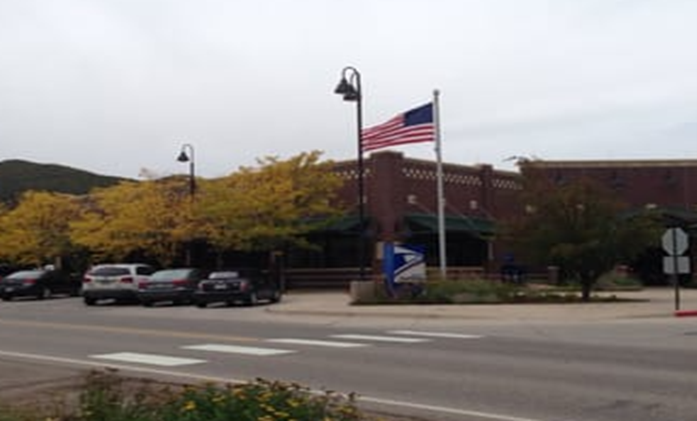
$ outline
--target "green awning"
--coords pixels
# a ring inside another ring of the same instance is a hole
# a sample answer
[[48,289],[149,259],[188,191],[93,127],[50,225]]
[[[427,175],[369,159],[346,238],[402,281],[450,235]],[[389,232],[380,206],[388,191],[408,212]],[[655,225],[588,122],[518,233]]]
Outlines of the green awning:
[[360,218],[356,215],[348,215],[339,218],[335,221],[330,224],[325,230],[335,232],[342,232],[358,230],[360,225]]
[[[495,224],[492,220],[481,218],[465,216],[466,215],[459,216],[447,215],[445,218],[445,226],[446,232],[460,232],[474,234],[480,236],[490,236],[494,234],[495,230]],[[437,215],[425,214],[410,214],[405,217],[405,221],[415,233],[437,233],[439,229]]]

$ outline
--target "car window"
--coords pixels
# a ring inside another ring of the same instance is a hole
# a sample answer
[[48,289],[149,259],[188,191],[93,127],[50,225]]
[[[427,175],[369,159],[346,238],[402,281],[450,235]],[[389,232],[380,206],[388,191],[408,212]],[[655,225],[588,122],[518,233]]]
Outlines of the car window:
[[226,279],[237,278],[239,277],[239,273],[235,271],[226,271],[224,272],[213,272],[207,277],[210,279]]
[[154,273],[155,272],[154,268],[147,266],[138,266],[136,269],[136,274],[141,275],[150,275]]
[[18,279],[33,278],[37,278],[43,275],[45,271],[38,270],[34,270],[36,271],[24,271],[16,272],[6,277],[6,279]]
[[191,271],[190,269],[173,269],[171,270],[164,270],[158,271],[152,274],[150,278],[152,280],[160,280],[178,278],[184,278],[188,277],[188,276]]
[[88,275],[99,276],[118,276],[127,275],[131,274],[130,273],[127,267],[107,266],[103,266],[101,267],[97,267],[88,272]]

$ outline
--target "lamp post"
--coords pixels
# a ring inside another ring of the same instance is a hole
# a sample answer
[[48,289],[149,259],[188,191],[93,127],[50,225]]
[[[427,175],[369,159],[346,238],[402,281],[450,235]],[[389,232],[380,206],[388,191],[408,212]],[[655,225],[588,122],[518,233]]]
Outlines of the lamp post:
[[179,155],[176,160],[183,163],[189,162],[189,190],[190,198],[193,202],[195,194],[195,183],[194,160],[194,149],[192,145],[188,143],[182,144],[182,147]]
[[[177,161],[184,163],[189,162],[189,192],[191,208],[191,212],[193,212],[193,207],[194,203],[196,186],[195,182],[194,159],[194,149],[192,145],[188,143],[182,145],[180,153],[177,158]],[[186,249],[186,262],[187,266],[191,266],[192,264],[193,245],[190,238],[189,243]]]
[[358,175],[357,179],[359,223],[359,280],[365,280],[365,247],[363,235],[364,231],[365,214],[364,209],[364,170],[363,153],[362,130],[362,100],[361,77],[360,72],[355,68],[351,66],[342,68],[341,79],[334,91],[337,95],[342,95],[344,101],[356,103],[357,137],[357,156]]

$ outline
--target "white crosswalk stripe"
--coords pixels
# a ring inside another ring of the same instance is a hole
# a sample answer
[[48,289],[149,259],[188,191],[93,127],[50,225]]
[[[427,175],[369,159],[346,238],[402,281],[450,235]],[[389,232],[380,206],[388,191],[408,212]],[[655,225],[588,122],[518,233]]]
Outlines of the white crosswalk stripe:
[[[448,332],[405,330],[388,330],[386,335],[362,334],[334,334],[328,336],[338,340],[319,340],[303,338],[273,338],[262,340],[267,343],[273,343],[311,347],[342,348],[348,349],[372,346],[374,342],[409,344],[429,342],[435,339],[479,339],[485,336]],[[95,359],[170,367],[205,363],[208,361],[202,359],[132,352],[118,352],[106,354],[90,355],[89,357]],[[274,356],[292,354],[300,351],[296,350],[223,344],[199,344],[182,346],[178,348],[186,350],[257,356]]]
[[468,339],[479,339],[485,337],[481,335],[464,334],[447,332],[413,331],[415,330],[391,330],[386,333],[397,335],[403,335],[420,336],[436,338]]
[[352,342],[336,341],[313,340],[305,339],[283,338],[276,339],[269,339],[265,341],[270,342],[288,344],[303,345],[318,346],[322,347],[345,348],[351,348],[364,347],[369,346],[368,344]]
[[89,355],[90,358],[133,363],[170,367],[205,363],[206,360],[187,358],[150,354],[127,352],[118,352],[120,353],[115,353],[96,355]]
[[429,342],[429,339],[419,338],[411,338],[392,336],[373,335],[353,334],[338,334],[334,335],[330,335],[330,337],[341,339],[356,340],[360,340],[382,342],[405,343],[414,343]]
[[183,346],[182,349],[202,351],[218,352],[223,353],[240,354],[260,356],[270,356],[288,354],[298,352],[293,350],[280,349],[256,347],[231,345],[215,344],[204,344],[200,345]]

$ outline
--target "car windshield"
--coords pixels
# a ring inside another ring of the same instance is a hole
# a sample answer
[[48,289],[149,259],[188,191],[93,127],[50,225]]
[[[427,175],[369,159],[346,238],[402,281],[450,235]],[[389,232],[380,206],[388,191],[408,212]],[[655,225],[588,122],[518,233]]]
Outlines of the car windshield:
[[170,270],[163,270],[156,272],[150,276],[150,280],[154,281],[163,280],[180,279],[187,278],[192,270],[188,269],[172,269]]
[[126,275],[130,274],[129,269],[124,267],[106,266],[98,267],[91,270],[87,275],[102,276],[117,276]]
[[24,271],[16,272],[8,276],[6,279],[18,279],[37,278],[43,275],[44,271],[39,270],[36,270],[32,271]]
[[239,277],[239,273],[234,271],[227,271],[223,272],[214,272],[210,274],[208,278],[211,279],[228,279],[237,278]]

